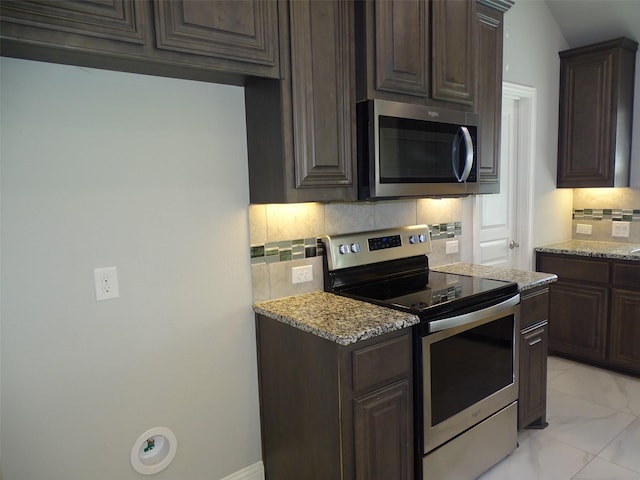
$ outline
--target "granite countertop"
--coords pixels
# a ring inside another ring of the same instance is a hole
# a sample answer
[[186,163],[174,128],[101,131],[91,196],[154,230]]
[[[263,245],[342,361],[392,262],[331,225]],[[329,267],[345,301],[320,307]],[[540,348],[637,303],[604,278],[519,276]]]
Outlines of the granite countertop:
[[640,261],[640,244],[631,243],[607,242],[584,240],[569,240],[567,241],[535,247],[535,252],[563,254],[621,260]]
[[447,273],[492,279],[497,280],[509,281],[517,283],[520,292],[530,289],[554,282],[558,279],[557,275],[548,273],[527,271],[523,270],[499,268],[490,266],[462,263],[447,265],[429,268],[432,270]]
[[258,313],[290,325],[301,330],[309,332],[342,345],[346,345],[414,325],[419,323],[419,318],[415,315],[340,296],[326,292],[319,291],[254,304],[254,311]]

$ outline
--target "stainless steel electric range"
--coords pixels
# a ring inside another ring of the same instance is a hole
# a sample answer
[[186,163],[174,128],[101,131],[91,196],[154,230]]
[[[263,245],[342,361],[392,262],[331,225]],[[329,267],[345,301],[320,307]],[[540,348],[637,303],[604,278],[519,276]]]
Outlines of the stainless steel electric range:
[[432,249],[429,231],[425,224],[391,229],[322,237],[325,254],[325,290],[338,294],[419,315],[420,323],[413,328],[416,479],[473,479],[516,449],[518,377],[518,342],[520,297],[515,283],[442,273],[430,270],[428,256]]

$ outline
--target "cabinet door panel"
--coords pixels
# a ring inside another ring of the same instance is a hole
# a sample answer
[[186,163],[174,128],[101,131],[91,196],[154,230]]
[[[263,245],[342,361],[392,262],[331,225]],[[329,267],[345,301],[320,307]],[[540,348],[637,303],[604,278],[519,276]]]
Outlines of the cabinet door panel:
[[183,52],[223,59],[234,60],[270,67],[277,71],[278,63],[277,2],[242,0],[228,1],[218,0],[214,2],[181,0],[165,1],[155,0],[154,5],[156,20],[156,41],[159,49]]
[[608,309],[608,288],[578,283],[559,281],[550,288],[549,337],[549,350],[592,360],[601,361],[605,359],[606,349],[606,332]]
[[[613,57],[611,53],[604,53],[585,58],[579,58],[566,62],[561,69],[562,101],[565,107],[561,108],[560,133],[559,137],[562,162],[558,161],[558,186],[564,186],[571,181],[575,187],[581,182],[593,182],[593,178],[601,178],[605,185],[613,181],[611,177],[611,149],[612,141],[610,133],[613,117],[605,113],[609,111],[612,100],[612,91],[611,86],[613,71]],[[579,101],[586,98],[590,101]]]
[[428,93],[429,19],[428,3],[423,1],[410,0],[406,1],[375,1],[375,26],[376,30],[375,43],[376,89],[421,97],[426,97]]
[[294,146],[296,162],[295,188],[310,188],[343,186],[348,187],[354,185],[352,160],[354,156],[355,134],[355,94],[353,80],[354,58],[352,29],[353,17],[353,4],[349,2],[290,2],[292,91],[294,126]]
[[474,98],[474,86],[475,24],[476,20],[475,1],[459,0],[432,1],[432,97],[436,99],[472,106]]
[[404,381],[379,390],[367,396],[354,400],[356,480],[374,480],[407,479],[412,478],[412,432],[411,389],[408,381]]
[[612,294],[610,351],[609,360],[614,363],[624,368],[633,370],[640,374],[640,290],[633,291],[629,290],[613,289]]
[[478,93],[476,100],[476,106],[480,119],[478,164],[481,193],[499,193],[500,187],[500,153],[502,109],[502,74],[503,28],[502,23],[503,13],[482,5],[477,5]]
[[[3,0],[1,6],[2,21],[8,23],[3,26],[3,35],[9,35],[12,28],[9,24],[40,27],[50,31],[64,32],[94,38],[114,40],[136,44],[144,44],[144,33],[138,3],[131,0],[114,0],[106,1],[94,0],[55,2],[43,0],[34,0],[29,2],[12,0]],[[39,39],[35,31],[30,31],[29,35],[35,35],[32,40],[47,40],[53,43],[84,46],[81,42],[76,44],[76,40],[57,36],[47,36],[45,32]]]
[[535,326],[521,333],[520,349],[519,410],[519,427],[523,428],[535,422],[538,427],[546,425],[547,361],[548,337],[546,328],[547,322]]

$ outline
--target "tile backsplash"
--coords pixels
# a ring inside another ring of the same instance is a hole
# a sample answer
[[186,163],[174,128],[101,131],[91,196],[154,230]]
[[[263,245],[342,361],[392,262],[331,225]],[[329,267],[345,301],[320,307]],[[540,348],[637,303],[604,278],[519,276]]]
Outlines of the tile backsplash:
[[[251,244],[248,252],[251,256],[254,303],[323,289],[323,263],[315,248],[317,238],[321,236],[381,229],[416,224],[428,224],[432,233],[432,253],[428,256],[432,266],[459,262],[464,242],[462,219],[462,199],[417,199],[410,200],[364,203],[346,203],[324,204],[320,203],[249,205],[250,238]],[[291,284],[291,267],[312,264],[314,273],[312,282]],[[455,254],[445,254],[445,241],[453,237],[459,241],[459,252]]]
[[[632,188],[594,188],[590,189],[574,189],[574,205],[572,217],[572,239],[632,243],[640,243],[640,190]],[[629,222],[630,232],[629,238],[612,236],[613,222]],[[591,234],[576,233],[578,225],[591,226]]]

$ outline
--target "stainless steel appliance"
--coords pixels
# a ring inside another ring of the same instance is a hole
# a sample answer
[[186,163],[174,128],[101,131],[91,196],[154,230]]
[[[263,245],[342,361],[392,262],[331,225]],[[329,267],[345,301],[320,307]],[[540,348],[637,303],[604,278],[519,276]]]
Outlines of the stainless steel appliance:
[[393,229],[323,237],[326,261],[325,289],[338,294],[417,314],[420,319],[413,332],[414,365],[415,445],[417,479],[473,479],[516,449],[518,380],[517,375],[520,296],[516,284],[437,272],[429,270],[427,254],[431,252],[430,236],[426,224]]
[[364,199],[421,196],[461,196],[478,192],[478,176],[477,145],[478,115],[471,113],[382,100],[369,100],[358,103],[357,110],[359,198]]

